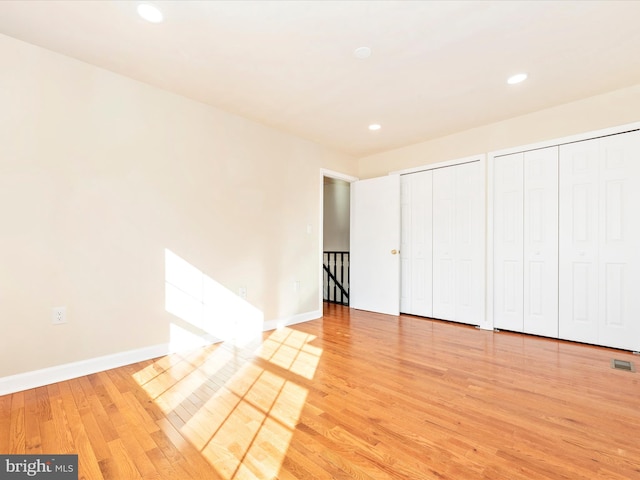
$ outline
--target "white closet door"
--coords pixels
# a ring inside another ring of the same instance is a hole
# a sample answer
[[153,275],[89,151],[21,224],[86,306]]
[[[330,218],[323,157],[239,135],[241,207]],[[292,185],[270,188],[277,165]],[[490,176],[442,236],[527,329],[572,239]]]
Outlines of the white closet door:
[[598,344],[598,241],[599,153],[599,138],[560,146],[559,185],[559,338]]
[[426,171],[402,176],[402,236],[401,255],[402,291],[401,312],[428,317],[432,316],[432,171]]
[[440,319],[456,320],[455,269],[455,255],[456,251],[455,236],[456,225],[455,220],[456,198],[456,167],[450,167],[433,170],[433,317]]
[[437,318],[478,325],[482,320],[482,310],[484,302],[483,269],[484,254],[483,248],[484,198],[482,188],[484,180],[483,171],[479,161],[433,170],[433,316]]
[[599,203],[599,231],[598,235],[599,255],[598,263],[599,272],[598,344],[608,346],[639,351],[640,347],[640,216],[638,210],[640,206],[640,131],[600,138]]
[[494,273],[494,327],[514,331],[523,331],[523,197],[523,153],[519,153],[494,158],[493,192],[494,198],[494,242],[493,263]]
[[454,168],[456,177],[455,194],[455,301],[456,310],[454,320],[464,323],[475,325],[480,325],[482,318],[481,307],[484,303],[484,282],[482,265],[484,261],[483,236],[484,214],[484,199],[482,186],[484,182],[484,177],[480,162],[465,163]]
[[524,313],[523,332],[552,337],[558,337],[558,146],[544,149],[529,151],[524,154],[524,240],[523,244],[524,272]]
[[412,199],[413,188],[412,187],[411,175],[404,175],[400,177],[400,197],[401,219],[400,258],[400,272],[401,276],[400,295],[400,312],[405,313],[412,314],[412,284],[411,280],[412,272],[412,257],[413,255],[411,237],[412,225],[411,221],[413,204]]

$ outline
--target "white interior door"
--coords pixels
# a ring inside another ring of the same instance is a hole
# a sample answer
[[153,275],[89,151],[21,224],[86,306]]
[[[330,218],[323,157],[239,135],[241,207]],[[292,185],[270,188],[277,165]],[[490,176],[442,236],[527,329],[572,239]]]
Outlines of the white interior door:
[[501,329],[522,332],[524,328],[523,309],[523,234],[524,230],[523,177],[524,153],[518,153],[494,158],[494,187],[493,191],[494,199],[494,242],[493,246],[494,290],[494,326]]
[[455,167],[436,169],[433,174],[433,316],[438,319],[455,320],[456,311],[455,304],[456,299],[455,290],[455,228],[456,182]]
[[399,174],[354,182],[351,185],[351,213],[350,278],[350,306],[354,308],[392,315],[399,315],[400,301],[400,238],[400,183]]
[[640,131],[600,138],[599,200],[598,265],[599,269],[598,343],[602,345],[638,351],[640,347],[640,296],[638,286],[640,282],[640,216],[637,211],[640,206]]
[[401,300],[400,304],[401,312],[428,317],[432,317],[432,183],[433,171],[425,171],[401,176],[401,221],[402,225],[401,234]]
[[477,325],[483,321],[484,301],[484,210],[485,206],[483,189],[484,173],[480,161],[467,163],[433,170],[433,317],[448,320]]
[[558,337],[558,146],[543,149],[529,151],[524,154],[524,271],[524,332],[543,336]]
[[565,339],[596,344],[598,343],[598,237],[599,221],[598,217],[599,175],[599,138],[560,146],[559,187],[559,337]]
[[455,278],[455,297],[456,311],[454,320],[460,322],[479,326],[483,318],[484,306],[484,230],[485,206],[483,185],[484,181],[484,171],[480,162],[471,162],[454,167],[456,180],[455,191],[455,257],[456,261]]
[[412,275],[412,259],[413,255],[412,242],[412,229],[413,195],[414,190],[411,175],[402,175],[400,178],[401,199],[400,203],[401,215],[400,274],[400,312],[404,313],[413,314]]
[[558,146],[494,158],[494,325],[498,328],[552,337],[558,337]]
[[640,300],[637,287],[640,280],[640,224],[636,210],[640,204],[640,132],[636,131],[560,146],[560,291],[559,314],[560,336],[567,339],[632,350],[640,349]]

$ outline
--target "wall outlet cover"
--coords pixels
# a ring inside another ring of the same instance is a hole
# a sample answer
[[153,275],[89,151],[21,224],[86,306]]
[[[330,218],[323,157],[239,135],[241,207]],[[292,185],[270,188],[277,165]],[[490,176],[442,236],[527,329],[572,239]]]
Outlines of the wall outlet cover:
[[53,307],[52,310],[52,316],[51,318],[52,324],[57,325],[67,323],[66,311],[66,307]]

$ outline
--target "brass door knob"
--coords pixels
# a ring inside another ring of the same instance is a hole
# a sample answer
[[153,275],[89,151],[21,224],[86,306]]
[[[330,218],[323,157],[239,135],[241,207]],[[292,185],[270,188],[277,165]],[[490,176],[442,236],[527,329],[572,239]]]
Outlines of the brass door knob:
[[392,251],[391,249],[391,254],[395,255],[399,252],[395,249],[393,249]]

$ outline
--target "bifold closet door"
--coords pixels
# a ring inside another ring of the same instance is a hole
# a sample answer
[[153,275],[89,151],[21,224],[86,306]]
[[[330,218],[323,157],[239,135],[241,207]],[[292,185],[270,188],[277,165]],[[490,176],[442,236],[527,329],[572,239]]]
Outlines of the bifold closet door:
[[493,187],[494,234],[493,249],[494,290],[494,327],[496,328],[522,332],[524,328],[523,265],[524,245],[523,241],[524,229],[524,153],[519,153],[494,158]]
[[484,175],[479,161],[433,170],[433,317],[476,325],[481,322],[484,290],[483,285],[483,266],[484,259],[483,242],[484,200],[483,191]]
[[433,171],[425,171],[401,176],[401,208],[402,220],[400,256],[401,256],[401,312],[428,317],[432,317],[432,183]]
[[637,291],[640,280],[640,225],[638,210],[640,203],[640,132],[636,131],[560,146],[560,303],[560,338],[632,350],[640,350],[640,296]]
[[559,182],[560,193],[559,212],[560,218],[559,237],[559,288],[560,292],[559,311],[559,338],[597,344],[598,336],[597,320],[598,310],[598,228],[599,138],[560,146],[560,161]]
[[524,283],[523,305],[524,309],[523,324],[523,332],[532,334],[558,338],[558,146],[548,148],[524,152],[524,233],[523,237]]
[[558,147],[552,147],[494,158],[494,189],[494,327],[503,329],[552,337],[558,337]]
[[599,303],[598,309],[599,327],[599,344],[632,350],[640,352],[640,138],[640,131],[600,138],[599,215],[601,221],[598,235]]

